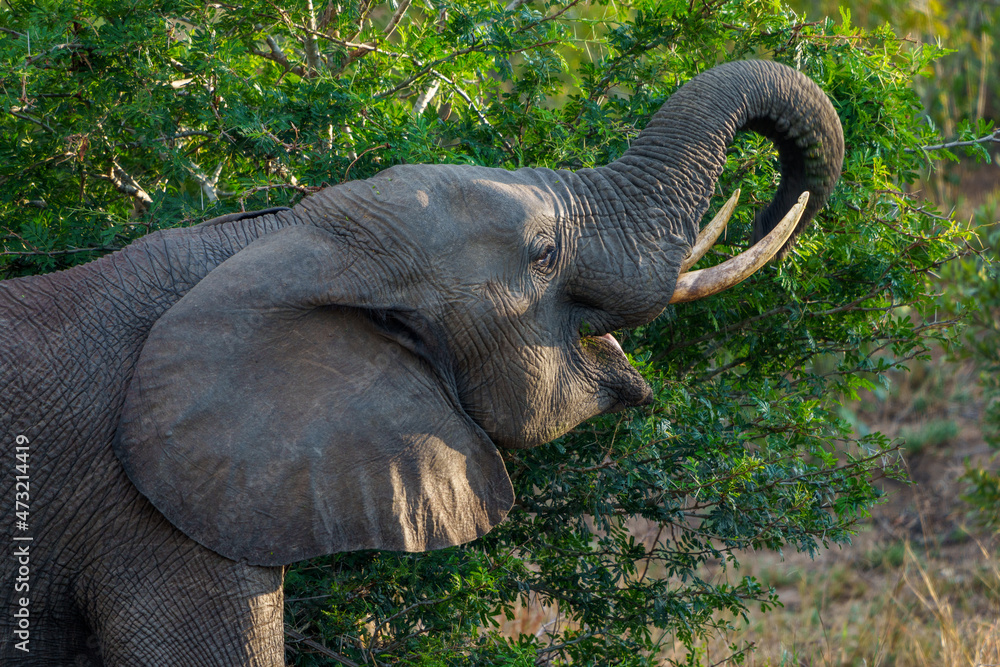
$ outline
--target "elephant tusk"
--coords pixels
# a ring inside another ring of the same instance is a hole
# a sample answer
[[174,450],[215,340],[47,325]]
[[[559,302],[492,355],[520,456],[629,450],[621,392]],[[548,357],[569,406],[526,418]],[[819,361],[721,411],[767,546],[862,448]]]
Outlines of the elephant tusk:
[[684,273],[679,276],[675,289],[670,304],[688,302],[707,297],[732,287],[744,280],[761,268],[780,250],[795,228],[805,208],[809,198],[809,192],[803,192],[798,201],[771,232],[763,239],[751,248],[719,265],[705,269]]
[[694,245],[686,256],[681,265],[680,270],[681,275],[686,272],[701,259],[722,233],[737,204],[741,190],[737,189],[712,220],[699,234]]

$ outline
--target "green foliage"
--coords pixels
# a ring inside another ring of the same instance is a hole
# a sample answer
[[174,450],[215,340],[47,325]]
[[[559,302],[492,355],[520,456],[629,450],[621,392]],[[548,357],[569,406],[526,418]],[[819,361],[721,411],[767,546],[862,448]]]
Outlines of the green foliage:
[[[789,5],[813,19],[846,11],[855,24],[869,28],[888,25],[911,40],[931,44],[945,44],[948,49],[948,55],[929,63],[924,75],[915,81],[915,85],[924,102],[928,115],[949,139],[962,133],[963,126],[972,127],[984,119],[1000,120],[1000,70],[996,62],[998,47],[996,37],[1000,23],[1000,5],[990,0],[879,0],[845,3],[834,0],[790,0]],[[980,132],[974,136],[982,137],[987,132]]]
[[[980,370],[980,383],[983,393],[985,408],[982,417],[983,436],[994,447],[1000,447],[1000,228],[995,221],[999,218],[996,202],[977,210],[973,224],[980,232],[974,243],[978,250],[976,254],[948,266],[942,277],[946,288],[940,298],[942,309],[962,314],[970,323],[960,347],[954,350],[956,356],[971,358]],[[976,511],[975,518],[981,523],[995,529],[1000,527],[1000,475],[989,467],[979,467],[968,464],[963,478],[967,485],[965,498]],[[992,463],[998,462],[998,455],[994,455]]]
[[[292,204],[311,191],[403,162],[459,162],[514,168],[527,165],[576,168],[605,163],[619,155],[671,92],[693,75],[726,60],[766,56],[800,68],[829,92],[843,122],[848,150],[841,185],[792,255],[723,295],[667,310],[656,322],[623,336],[625,345],[656,391],[655,406],[594,420],[548,446],[506,456],[518,501],[507,522],[475,544],[428,554],[355,553],[319,559],[290,568],[287,583],[290,658],[297,664],[518,665],[649,665],[674,640],[688,647],[687,665],[701,662],[697,641],[757,605],[767,610],[778,602],[772,590],[737,574],[739,549],[816,549],[849,541],[856,523],[879,497],[873,478],[897,474],[893,444],[877,432],[856,438],[838,406],[925,352],[930,341],[953,334],[949,323],[936,320],[925,279],[961,252],[966,235],[954,221],[904,193],[907,185],[946,149],[923,149],[942,141],[925,118],[912,80],[930,69],[941,48],[909,45],[884,26],[871,32],[830,20],[807,25],[776,1],[525,3],[415,1],[396,4],[251,0],[222,5],[188,1],[112,0],[88,4],[11,0],[0,7],[3,112],[0,118],[0,272],[8,277],[54,270],[92,259],[151,231],[238,210]],[[739,251],[756,211],[772,196],[777,178],[774,148],[757,136],[741,135],[730,151],[719,194],[741,187],[745,197],[726,238],[701,263],[714,264]],[[514,637],[499,633],[497,620],[531,599],[555,607],[561,622]]]
[[977,211],[972,225],[980,231],[974,243],[977,253],[947,267],[941,278],[948,288],[941,297],[942,306],[966,316],[970,324],[960,352],[975,359],[981,369],[980,378],[986,400],[986,406],[983,418],[984,436],[993,446],[1000,446],[1000,226],[995,221],[1000,219],[999,206],[995,202]]

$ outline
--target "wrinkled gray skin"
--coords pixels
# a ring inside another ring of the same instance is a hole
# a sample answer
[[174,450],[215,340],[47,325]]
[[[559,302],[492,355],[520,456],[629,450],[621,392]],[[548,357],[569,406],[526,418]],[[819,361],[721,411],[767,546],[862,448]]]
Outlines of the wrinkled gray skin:
[[[605,333],[647,323],[664,310],[724,163],[726,147],[740,128],[756,129],[776,141],[784,178],[771,206],[758,217],[758,239],[806,189],[813,194],[799,230],[822,206],[839,175],[844,145],[838,119],[820,89],[791,69],[763,62],[742,62],[711,69],[675,94],[621,159],[604,168],[576,172],[423,165],[394,167],[373,178],[326,189],[290,210],[253,213],[149,235],[118,253],[64,272],[0,283],[0,438],[5,450],[2,484],[8,535],[30,536],[30,592],[17,592],[11,539],[0,573],[2,664],[282,665],[282,564],[324,553],[361,548],[423,550],[472,540],[502,519],[514,498],[495,447],[520,448],[543,444],[595,414],[647,403],[651,392]],[[30,530],[14,531],[14,438],[20,433],[30,439]],[[16,651],[15,614],[22,596],[30,599],[30,654]]]

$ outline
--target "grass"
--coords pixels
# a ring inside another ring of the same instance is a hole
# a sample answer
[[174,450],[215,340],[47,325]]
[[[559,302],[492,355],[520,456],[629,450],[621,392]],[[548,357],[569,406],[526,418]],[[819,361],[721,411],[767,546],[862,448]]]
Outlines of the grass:
[[838,563],[826,569],[809,570],[798,583],[798,603],[764,615],[754,615],[727,638],[721,638],[705,655],[720,654],[732,640],[756,645],[745,664],[753,666],[792,665],[800,666],[983,667],[1000,664],[1000,605],[996,599],[1000,583],[1000,561],[979,544],[979,558],[963,567],[947,557],[928,557],[908,543],[896,544],[882,551],[885,556],[876,572],[865,568],[872,556],[858,558],[866,564]]

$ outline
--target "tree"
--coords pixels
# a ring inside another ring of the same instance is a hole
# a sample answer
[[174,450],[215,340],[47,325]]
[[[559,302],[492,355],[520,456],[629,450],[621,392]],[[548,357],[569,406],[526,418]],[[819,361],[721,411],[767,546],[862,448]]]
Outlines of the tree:
[[[524,165],[580,168],[616,158],[671,92],[696,73],[726,60],[766,56],[795,66],[812,77],[831,95],[843,121],[848,150],[841,186],[793,254],[735,289],[707,300],[668,309],[659,320],[625,337],[624,346],[657,391],[654,407],[596,419],[546,447],[506,456],[519,501],[505,524],[474,544],[424,555],[366,552],[326,557],[290,568],[287,582],[290,659],[301,665],[338,664],[653,664],[665,641],[688,646],[687,664],[698,664],[697,640],[754,606],[773,607],[777,597],[750,577],[738,578],[738,549],[815,549],[845,542],[879,495],[875,480],[898,473],[893,444],[878,433],[858,438],[838,415],[839,403],[926,352],[929,342],[952,334],[952,323],[935,319],[924,278],[959,253],[966,234],[953,220],[903,191],[936,153],[923,147],[942,142],[925,118],[911,82],[942,52],[933,45],[909,46],[885,27],[868,32],[830,20],[807,24],[777,1],[456,2],[264,0],[206,3],[189,0],[108,0],[90,5],[12,0],[0,7],[3,107],[0,123],[0,213],[4,217],[0,269],[6,277],[50,271],[93,259],[149,232],[238,210],[292,204],[312,191],[404,162],[463,162],[512,168]],[[719,195],[741,188],[746,195],[727,236],[703,262],[716,263],[736,253],[749,236],[753,210],[769,199],[777,180],[774,149],[758,136],[742,134],[730,151]],[[530,596],[558,606],[562,622],[535,635],[502,636],[493,620]],[[737,661],[747,647],[732,646]]]

